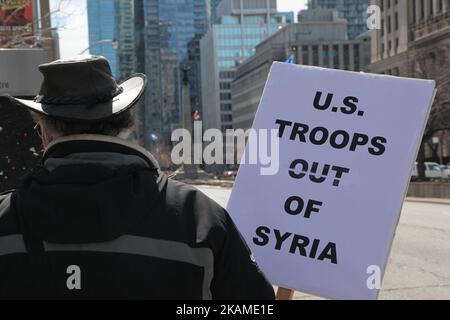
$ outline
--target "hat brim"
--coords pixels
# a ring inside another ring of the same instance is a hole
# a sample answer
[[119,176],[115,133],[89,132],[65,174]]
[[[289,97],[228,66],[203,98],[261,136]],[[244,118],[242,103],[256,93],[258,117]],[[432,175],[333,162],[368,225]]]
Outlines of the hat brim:
[[9,96],[9,99],[13,100],[17,105],[25,107],[31,110],[50,117],[59,118],[64,120],[79,121],[84,122],[91,121],[93,122],[106,119],[112,117],[128,110],[133,107],[137,103],[144,93],[147,82],[146,76],[143,74],[135,74],[120,84],[119,86],[123,89],[121,93],[108,102],[96,104],[88,106],[84,105],[55,105],[38,103],[32,100],[20,99]]

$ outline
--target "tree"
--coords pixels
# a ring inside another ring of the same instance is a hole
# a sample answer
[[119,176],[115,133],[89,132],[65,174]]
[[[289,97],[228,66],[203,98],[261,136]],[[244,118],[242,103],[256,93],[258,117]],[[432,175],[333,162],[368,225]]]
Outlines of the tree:
[[418,156],[418,177],[421,181],[425,179],[425,146],[429,145],[435,154],[437,151],[431,141],[432,137],[442,131],[450,131],[450,42],[448,38],[447,41],[442,42],[432,46],[418,48],[414,47],[408,51],[408,55],[409,67],[411,71],[411,76],[415,78],[432,79],[436,81],[437,92],[424,133]]

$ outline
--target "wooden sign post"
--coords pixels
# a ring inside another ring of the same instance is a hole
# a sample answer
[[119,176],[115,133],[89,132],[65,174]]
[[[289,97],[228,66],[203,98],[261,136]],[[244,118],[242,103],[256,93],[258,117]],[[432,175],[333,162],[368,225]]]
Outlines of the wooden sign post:
[[276,299],[279,300],[293,300],[294,295],[295,291],[291,289],[280,287],[279,287],[277,291],[277,295]]

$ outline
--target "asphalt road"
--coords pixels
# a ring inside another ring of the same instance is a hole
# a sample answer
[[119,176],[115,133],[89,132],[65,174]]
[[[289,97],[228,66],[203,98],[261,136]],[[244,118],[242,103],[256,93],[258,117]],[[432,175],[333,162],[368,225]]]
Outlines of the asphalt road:
[[[401,218],[394,241],[379,299],[450,299],[450,205],[432,203],[410,202],[406,201],[404,205]],[[199,187],[202,191],[223,206],[226,207],[231,190],[227,189],[211,187]],[[318,297],[297,292],[294,299],[318,299]]]

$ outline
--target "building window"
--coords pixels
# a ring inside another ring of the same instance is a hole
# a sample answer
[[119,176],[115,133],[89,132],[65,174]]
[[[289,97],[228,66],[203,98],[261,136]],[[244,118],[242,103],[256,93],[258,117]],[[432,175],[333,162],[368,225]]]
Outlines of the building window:
[[237,66],[237,61],[231,60],[223,60],[218,62],[218,66],[221,68],[232,68],[236,66]]
[[305,65],[309,65],[309,47],[307,46],[302,46],[302,64]]
[[354,70],[356,71],[360,71],[360,48],[359,44],[355,44],[354,47]]
[[229,82],[220,82],[220,89],[223,90],[231,90],[231,83]]
[[395,26],[395,30],[399,30],[399,21],[398,12],[396,12],[394,16],[394,20],[395,20],[394,22]]
[[344,52],[344,68],[345,70],[349,70],[350,68],[350,54],[349,45],[347,44],[345,44],[343,48]]
[[224,122],[232,122],[233,119],[231,114],[222,114],[221,117],[221,121]]
[[222,79],[234,79],[235,77],[235,72],[233,71],[221,71],[219,74],[219,78]]
[[315,66],[319,66],[319,50],[317,45],[313,45],[312,47],[313,55],[313,65]]
[[221,105],[221,111],[226,112],[232,111],[232,104],[228,103],[224,103],[222,104]]
[[243,20],[243,24],[262,24],[266,23],[266,21],[265,17],[261,16],[244,16]]
[[387,33],[390,34],[392,30],[391,21],[391,16],[388,16],[387,21]]
[[425,19],[425,1],[423,0],[419,1],[422,3],[420,3],[421,7],[421,12],[420,19],[423,20]]
[[222,24],[239,24],[240,22],[239,16],[223,16],[221,19]]
[[220,100],[225,101],[223,100],[227,100],[231,101],[232,98],[231,93],[220,93]]
[[340,64],[339,47],[339,45],[333,45],[333,68],[339,68]]
[[322,50],[322,65],[325,67],[329,67],[329,46],[327,45],[323,45]]

